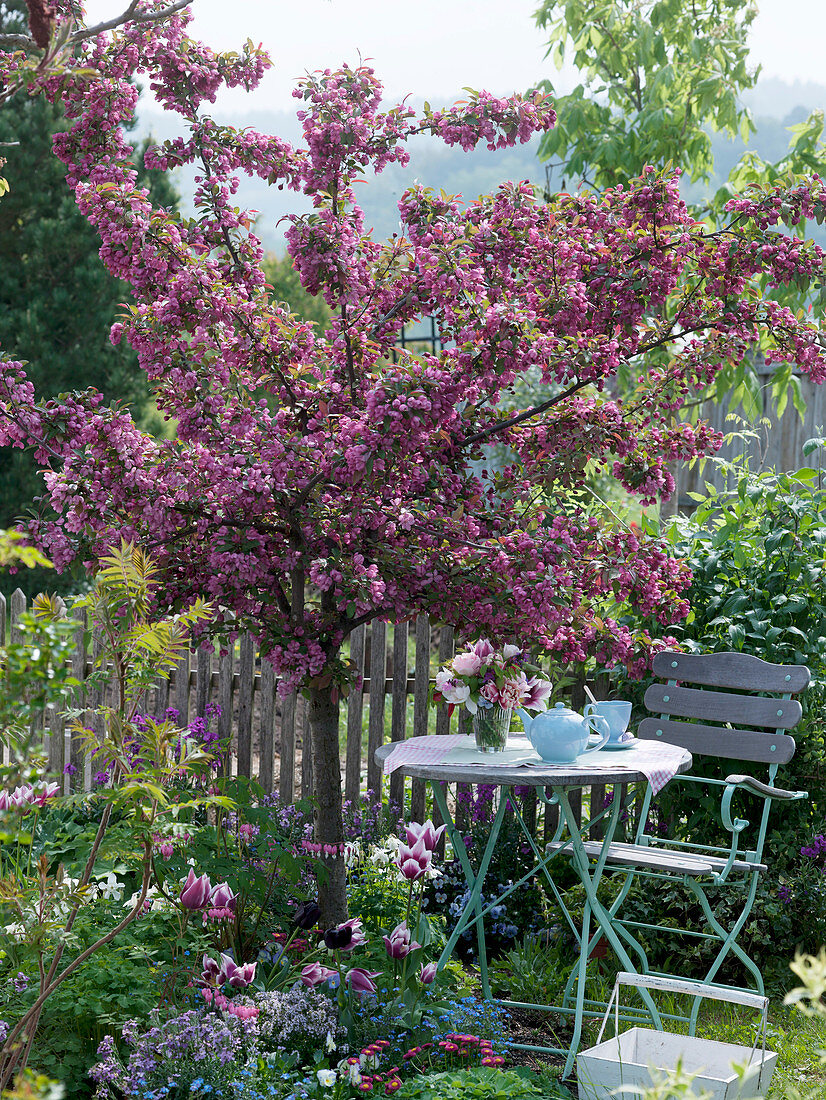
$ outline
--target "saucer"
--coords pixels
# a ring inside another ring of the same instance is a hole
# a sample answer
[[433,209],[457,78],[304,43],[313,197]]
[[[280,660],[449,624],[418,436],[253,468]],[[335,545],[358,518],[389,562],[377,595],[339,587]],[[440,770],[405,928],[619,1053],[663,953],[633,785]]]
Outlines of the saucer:
[[610,742],[602,746],[602,750],[613,751],[620,751],[632,748],[638,743],[638,739],[635,737],[624,741]]

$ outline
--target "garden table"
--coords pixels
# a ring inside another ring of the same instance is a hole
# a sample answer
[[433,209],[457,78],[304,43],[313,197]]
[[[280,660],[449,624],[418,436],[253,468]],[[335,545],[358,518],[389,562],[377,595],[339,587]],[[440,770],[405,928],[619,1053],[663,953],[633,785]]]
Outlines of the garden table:
[[[614,839],[622,808],[622,800],[614,797],[607,809],[579,825],[568,794],[587,785],[647,783],[652,774],[660,789],[671,775],[687,771],[693,762],[690,752],[668,744],[646,741],[621,753],[601,750],[569,765],[504,763],[505,756],[521,760],[535,756],[525,738],[515,740],[521,751],[494,756],[477,763],[450,762],[450,757],[473,756],[468,738],[428,736],[378,747],[375,756],[384,768],[430,782],[435,802],[446,824],[454,852],[463,869],[469,890],[469,899],[438,960],[439,969],[447,962],[462,932],[476,924],[482,995],[502,1005],[572,1015],[574,1032],[567,1048],[512,1043],[514,1047],[567,1055],[563,1077],[569,1076],[578,1049],[585,1015],[600,1015],[585,1008],[585,989],[588,958],[595,939],[605,936],[625,972],[638,973],[626,948],[632,938],[623,930],[625,943],[620,939],[610,914],[597,895],[610,843]],[[538,1005],[491,998],[483,918],[507,896],[542,872],[579,945],[579,957],[566,989],[565,1003],[576,980],[575,1004]],[[474,871],[446,798],[446,783],[487,784],[499,788],[498,804],[478,870]],[[482,890],[506,812],[518,822],[536,862],[525,874],[485,903]],[[540,801],[560,808],[559,820],[551,845],[541,851],[522,815],[512,788],[534,786]],[[577,927],[550,872],[551,862],[566,850],[585,891],[585,904],[581,928]],[[585,851],[584,840],[589,828],[599,820],[603,823],[602,849],[595,861]],[[647,991],[640,991],[655,1027],[661,1027],[659,1014]],[[404,745],[401,763],[387,760]],[[422,742],[422,759],[416,761],[414,741]]]

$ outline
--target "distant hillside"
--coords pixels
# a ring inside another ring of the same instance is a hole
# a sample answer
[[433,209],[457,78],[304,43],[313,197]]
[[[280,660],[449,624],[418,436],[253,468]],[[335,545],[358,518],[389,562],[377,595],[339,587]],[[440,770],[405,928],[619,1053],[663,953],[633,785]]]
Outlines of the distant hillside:
[[[457,148],[448,148],[437,140],[422,135],[410,143],[411,160],[407,167],[391,166],[362,186],[358,194],[365,211],[367,225],[373,227],[376,239],[383,239],[398,231],[397,203],[404,190],[414,182],[473,199],[496,188],[502,181],[528,179],[541,186],[546,180],[545,166],[537,160],[538,138],[527,145],[493,153],[481,148],[468,154]],[[748,145],[767,160],[778,160],[786,150],[790,136],[786,127],[803,119],[813,109],[826,106],[826,85],[799,82],[787,83],[776,78],[766,78],[745,99],[756,120],[757,128]],[[257,230],[268,250],[283,251],[284,215],[310,210],[310,203],[295,193],[269,186],[262,181],[242,179],[238,195],[239,204],[260,212]],[[241,117],[215,112],[216,121],[248,126],[261,132],[276,134],[295,144],[301,141],[300,125],[292,112],[255,110]],[[713,138],[718,175],[709,185],[687,184],[683,193],[694,202],[719,185],[745,148],[741,140],[730,141],[715,134]],[[139,131],[142,137],[148,133],[161,140],[181,133],[177,117],[148,109],[141,113]],[[185,202],[192,193],[194,171],[181,172],[177,181]],[[423,101],[411,101],[418,108]]]

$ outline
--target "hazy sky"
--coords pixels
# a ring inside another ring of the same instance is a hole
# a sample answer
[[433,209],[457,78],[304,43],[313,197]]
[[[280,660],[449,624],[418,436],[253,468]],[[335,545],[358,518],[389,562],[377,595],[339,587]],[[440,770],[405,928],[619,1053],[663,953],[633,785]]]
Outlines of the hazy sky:
[[[300,0],[282,5],[263,0],[194,0],[194,33],[215,48],[235,48],[248,37],[266,46],[275,65],[253,98],[238,91],[226,93],[219,103],[240,110],[255,108],[291,109],[293,80],[308,70],[357,63],[359,54],[370,59],[391,96],[416,95],[452,98],[466,85],[502,94],[522,89],[555,71],[544,58],[543,40],[531,17],[539,0],[419,0],[409,6],[389,0]],[[760,12],[753,29],[752,56],[768,76],[826,82],[826,0],[758,0]],[[87,0],[87,18],[91,21],[110,17],[125,7],[123,0]]]

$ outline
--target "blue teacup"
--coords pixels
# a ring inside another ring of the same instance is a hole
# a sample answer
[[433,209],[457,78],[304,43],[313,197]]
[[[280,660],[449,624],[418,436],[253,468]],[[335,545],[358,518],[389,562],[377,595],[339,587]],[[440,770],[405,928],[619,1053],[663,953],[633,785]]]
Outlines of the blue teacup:
[[631,701],[601,701],[587,704],[584,710],[585,716],[596,715],[606,720],[609,730],[609,743],[616,743],[620,741],[627,730],[631,718],[632,706]]

